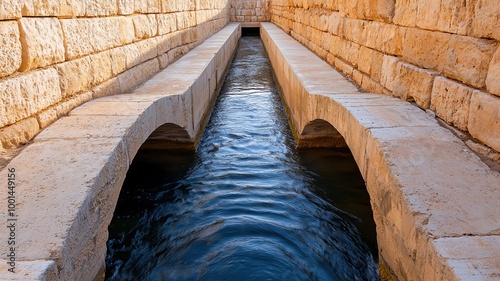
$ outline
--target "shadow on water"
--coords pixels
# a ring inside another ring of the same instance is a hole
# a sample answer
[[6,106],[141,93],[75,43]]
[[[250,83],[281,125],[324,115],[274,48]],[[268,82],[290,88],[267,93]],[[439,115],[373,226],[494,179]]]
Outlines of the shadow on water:
[[109,232],[106,280],[257,280],[379,280],[377,268],[375,230],[367,192],[352,155],[325,149],[297,151],[277,90],[265,51],[259,37],[243,37],[196,153],[140,151],[134,160],[127,175]]

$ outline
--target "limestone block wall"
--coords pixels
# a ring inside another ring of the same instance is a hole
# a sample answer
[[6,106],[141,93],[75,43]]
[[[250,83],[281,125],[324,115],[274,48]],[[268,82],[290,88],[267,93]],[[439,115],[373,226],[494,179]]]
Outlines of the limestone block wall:
[[79,0],[15,0],[17,1],[0,1],[0,150],[14,147],[26,142],[40,131],[75,107],[94,98],[126,92],[141,83],[226,25],[229,20],[229,4],[227,0]]
[[270,21],[271,17],[270,10],[270,4],[271,0],[230,0],[230,21],[235,22],[261,22]]
[[500,50],[499,46],[500,34],[500,6],[497,1],[484,0],[328,0],[272,0],[270,6],[272,21],[292,36],[352,79],[366,91],[391,95],[409,101],[414,101],[420,108],[432,110],[442,120],[464,132],[469,132],[472,137],[489,146],[490,154],[499,155],[493,150],[500,151]]

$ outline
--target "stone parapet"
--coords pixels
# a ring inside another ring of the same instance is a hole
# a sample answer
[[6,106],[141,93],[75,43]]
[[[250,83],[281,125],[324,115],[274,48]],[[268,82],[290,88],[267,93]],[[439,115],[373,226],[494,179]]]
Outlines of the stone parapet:
[[[85,1],[69,0],[59,1],[1,1],[0,7],[0,138],[2,150],[25,144],[43,128],[83,102],[93,98],[91,92],[99,92],[98,96],[124,93],[137,86],[221,29],[229,22],[229,4],[227,0],[207,1],[195,0],[183,1],[149,0],[93,0]],[[116,80],[121,80],[121,87],[106,87]],[[38,130],[34,124],[30,120],[38,120]],[[19,136],[13,136],[11,132],[19,132]],[[137,72],[140,67],[148,71]]]
[[[8,168],[16,169],[16,237],[16,275],[8,271],[7,256],[7,247],[1,248],[0,280],[84,280],[92,281],[104,266],[108,229],[125,176],[135,154],[147,139],[153,139],[152,143],[146,142],[146,148],[153,148],[155,140],[194,149],[208,117],[241,34],[240,24],[231,23],[140,86],[126,94],[107,96],[102,91],[86,92],[83,100],[98,96],[106,96],[88,102],[70,111],[68,115],[47,126],[52,119],[83,102],[79,94],[51,109],[43,120],[45,129],[17,156],[0,173],[3,178],[7,178]],[[118,87],[148,78],[159,70],[159,60],[155,57],[124,72],[100,86],[104,88]],[[35,132],[38,128],[37,118],[31,117],[17,123]],[[56,70],[52,68],[36,74],[38,79],[43,79],[42,74],[57,76]],[[0,209],[7,210],[7,200],[0,200]],[[7,222],[7,212],[0,212],[0,218]],[[6,131],[14,137],[21,135],[16,131]]]
[[[354,156],[367,187],[376,224],[379,255],[399,280],[496,280],[500,271],[499,200],[500,175],[485,164],[459,139],[448,130],[440,126],[434,118],[414,105],[387,95],[361,92],[338,72],[272,23],[261,23],[261,35],[279,85],[299,146],[304,139],[309,146],[312,140],[309,132],[314,131],[317,136],[323,128],[336,132],[332,137],[341,135]],[[422,84],[412,86],[425,88],[425,97],[435,101],[436,111],[456,112],[447,116],[450,122],[460,125],[469,124],[469,130],[474,136],[489,141],[485,136],[499,139],[498,131],[488,132],[491,128],[498,128],[498,124],[488,124],[489,120],[500,120],[498,98],[437,75],[433,86],[427,82],[435,73],[417,73]],[[385,65],[390,65],[393,73],[404,64],[405,72],[422,72],[419,68],[399,61],[390,55],[383,59]],[[470,112],[457,110],[463,104],[470,104]],[[394,80],[389,76],[383,78],[384,84]],[[325,139],[319,138],[320,145]]]

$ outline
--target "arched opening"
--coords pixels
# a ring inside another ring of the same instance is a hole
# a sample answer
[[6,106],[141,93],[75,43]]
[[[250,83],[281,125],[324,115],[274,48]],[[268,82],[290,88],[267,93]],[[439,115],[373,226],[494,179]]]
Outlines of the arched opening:
[[165,150],[175,149],[186,150],[194,150],[196,147],[196,143],[194,139],[189,135],[185,128],[184,128],[172,123],[167,123],[160,126],[154,131],[150,135],[147,140],[143,143],[140,149],[143,150],[156,150],[160,149]]
[[315,119],[306,124],[299,136],[298,144],[298,148],[347,148],[347,145],[342,135],[328,122],[324,120],[320,119]]

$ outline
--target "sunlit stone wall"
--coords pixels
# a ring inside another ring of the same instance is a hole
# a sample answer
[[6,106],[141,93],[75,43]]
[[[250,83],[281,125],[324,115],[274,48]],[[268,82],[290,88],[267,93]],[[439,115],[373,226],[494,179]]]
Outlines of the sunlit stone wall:
[[79,0],[19,0],[19,1],[0,1],[0,150],[17,146],[28,141],[41,130],[77,106],[94,98],[125,92],[143,82],[200,43],[209,36],[224,27],[229,20],[229,4],[227,0]]
[[472,146],[491,158],[499,158],[500,144],[500,50],[498,41],[500,37],[500,6],[497,1],[485,0],[329,0],[272,0],[270,8],[273,22],[317,54],[351,78],[366,91],[390,95],[414,102],[423,109],[429,109],[441,119],[463,133],[462,137],[467,138],[467,132],[486,146],[468,141]]
[[271,13],[270,15],[269,11],[271,0],[230,0],[230,21],[235,22],[261,22],[270,21]]

